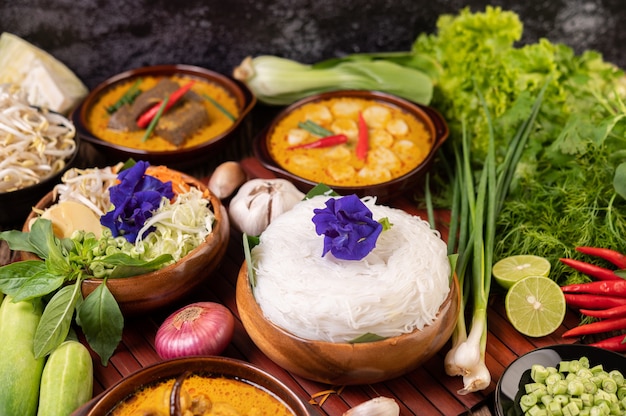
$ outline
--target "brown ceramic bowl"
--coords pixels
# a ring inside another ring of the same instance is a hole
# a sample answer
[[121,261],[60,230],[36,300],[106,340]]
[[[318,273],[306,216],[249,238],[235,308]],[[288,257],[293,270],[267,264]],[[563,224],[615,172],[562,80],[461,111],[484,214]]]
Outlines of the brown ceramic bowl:
[[281,381],[268,373],[246,362],[224,357],[209,356],[205,357],[190,357],[174,359],[151,365],[126,377],[89,402],[72,414],[74,416],[99,416],[106,415],[122,401],[145,386],[176,377],[187,371],[201,375],[231,377],[260,386],[273,394],[292,410],[294,416],[310,416],[315,414],[310,405],[305,403]]
[[[195,165],[219,154],[219,150],[235,137],[243,121],[256,102],[256,98],[244,84],[223,75],[201,67],[186,65],[160,65],[139,68],[127,71],[114,76],[101,83],[88,95],[74,111],[71,116],[80,137],[105,155],[108,161],[112,164],[132,158],[136,160],[146,160],[153,164],[161,164],[176,167],[186,167]],[[229,92],[235,99],[241,114],[232,126],[222,133],[215,137],[207,137],[206,141],[196,146],[166,151],[148,151],[115,144],[102,140],[89,130],[86,122],[88,115],[94,106],[98,104],[98,99],[107,91],[119,84],[144,76],[170,76],[179,74],[192,78],[196,78],[219,85]]]
[[450,293],[441,306],[436,321],[421,330],[378,341],[365,343],[334,343],[308,340],[296,336],[286,331],[267,320],[255,299],[248,278],[247,268],[245,261],[240,270],[236,288],[236,301],[241,320],[252,341],[271,359],[285,369],[297,375],[311,380],[334,385],[351,385],[377,383],[403,375],[417,368],[437,353],[445,344],[453,332],[461,302],[457,277],[452,280]]
[[[107,284],[124,315],[130,316],[146,313],[176,302],[192,292],[198,285],[210,277],[211,273],[217,268],[226,252],[229,238],[230,228],[227,211],[216,196],[210,193],[210,199],[215,215],[213,232],[209,234],[204,242],[176,263],[152,272],[132,277],[107,280]],[[83,281],[82,288],[83,296],[87,296],[102,283],[102,279],[88,278]],[[50,206],[54,203],[52,190],[42,198],[34,207],[38,210],[43,210]],[[207,190],[206,185],[193,177],[182,174],[186,182],[202,190]],[[36,211],[32,211],[23,226],[23,231],[28,231],[30,222],[37,217]],[[21,259],[39,259],[33,253],[21,252]]]
[[415,117],[424,124],[432,139],[432,144],[425,159],[412,170],[402,176],[377,184],[365,186],[339,186],[331,184],[327,184],[340,195],[355,194],[360,197],[367,196],[377,196],[379,201],[383,202],[407,192],[414,192],[419,185],[423,176],[431,167],[436,152],[448,137],[449,131],[447,124],[440,114],[433,108],[417,104],[387,93],[364,90],[344,90],[329,92],[313,95],[298,101],[282,110],[274,119],[268,128],[257,137],[253,143],[253,150],[256,157],[263,166],[276,174],[291,181],[306,194],[317,182],[304,178],[289,171],[280,166],[271,154],[268,144],[273,131],[280,122],[291,113],[306,104],[334,98],[343,97],[361,98],[380,102],[399,109]]

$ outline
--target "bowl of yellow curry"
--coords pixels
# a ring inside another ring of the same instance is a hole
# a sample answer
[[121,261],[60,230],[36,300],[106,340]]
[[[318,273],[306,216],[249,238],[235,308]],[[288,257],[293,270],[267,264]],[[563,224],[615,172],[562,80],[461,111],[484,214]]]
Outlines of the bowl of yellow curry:
[[217,155],[217,151],[235,138],[245,117],[255,104],[256,99],[244,85],[222,74],[200,67],[188,65],[161,65],[138,68],[124,72],[110,78],[98,85],[83,101],[72,114],[78,135],[86,142],[92,145],[113,163],[131,158],[144,160],[156,164],[165,164],[179,168],[194,165]]
[[[128,376],[101,394],[76,412],[73,416],[85,416],[106,415],[115,416],[138,415],[227,415],[240,416],[263,415],[292,416],[306,416],[313,415],[310,405],[306,404],[282,382],[270,374],[247,362],[225,357],[208,356],[178,358],[151,365]],[[179,413],[170,413],[175,407]]]
[[414,189],[431,165],[437,150],[447,138],[449,132],[447,124],[440,114],[433,108],[417,104],[386,93],[361,90],[345,90],[324,93],[307,97],[283,109],[263,133],[256,138],[254,145],[255,155],[265,167],[279,176],[290,180],[305,192],[319,183],[324,183],[340,194],[354,193],[360,196],[376,196],[382,201]]

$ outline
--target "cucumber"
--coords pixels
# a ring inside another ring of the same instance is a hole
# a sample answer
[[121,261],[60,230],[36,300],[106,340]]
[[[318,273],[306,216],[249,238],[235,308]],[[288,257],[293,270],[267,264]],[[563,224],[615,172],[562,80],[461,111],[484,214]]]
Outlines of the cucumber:
[[34,335],[43,312],[43,304],[40,298],[27,301],[13,302],[11,297],[7,295],[0,306],[0,415],[35,416],[37,411],[40,382],[43,370],[45,358],[34,358]]
[[92,398],[93,390],[93,366],[92,359],[88,350],[83,344],[74,340],[65,341],[51,353],[44,367],[40,388],[39,405],[37,416],[68,416],[81,406]]

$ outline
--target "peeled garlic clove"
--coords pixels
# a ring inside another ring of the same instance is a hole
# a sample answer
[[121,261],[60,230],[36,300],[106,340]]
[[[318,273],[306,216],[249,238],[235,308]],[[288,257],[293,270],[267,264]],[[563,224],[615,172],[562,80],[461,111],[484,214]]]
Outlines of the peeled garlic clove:
[[258,236],[263,232],[270,222],[281,214],[289,210],[297,203],[303,199],[304,194],[300,191],[290,182],[284,179],[252,179],[243,184],[229,204],[229,217],[233,225],[240,231],[252,236]]
[[214,171],[209,181],[208,186],[209,190],[218,198],[221,200],[227,198],[246,181],[247,177],[245,172],[239,163],[234,161],[228,161],[219,165]]
[[350,409],[343,414],[343,416],[398,416],[400,412],[399,406],[394,399],[380,396],[362,403],[357,406]]

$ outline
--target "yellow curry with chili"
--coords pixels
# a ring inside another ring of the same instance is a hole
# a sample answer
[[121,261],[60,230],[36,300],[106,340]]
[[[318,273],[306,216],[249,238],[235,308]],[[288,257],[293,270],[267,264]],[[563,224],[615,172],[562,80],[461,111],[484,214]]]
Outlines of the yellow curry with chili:
[[107,142],[135,149],[157,152],[162,151],[169,151],[193,147],[211,140],[228,130],[235,122],[206,97],[207,96],[216,102],[236,119],[240,114],[240,108],[234,96],[226,89],[220,85],[200,78],[174,75],[166,77],[146,76],[141,77],[139,88],[145,92],[156,86],[163,78],[167,78],[182,86],[189,82],[194,81],[191,91],[196,96],[206,111],[208,118],[208,123],[190,135],[178,146],[154,133],[144,140],[146,129],[142,129],[134,131],[123,131],[110,128],[109,123],[111,115],[107,110],[122,98],[129,90],[137,80],[134,78],[115,85],[103,93],[90,109],[87,115],[86,126],[95,136]]
[[[213,415],[242,416],[293,416],[293,412],[278,398],[271,393],[258,386],[237,379],[222,377],[213,377],[194,374],[184,380],[180,393],[180,405],[181,413],[186,416],[209,416]],[[170,397],[175,381],[171,379],[151,386],[144,388],[121,403],[111,412],[109,416],[170,416]]]
[[[324,183],[330,186],[347,186],[351,187],[378,184],[403,176],[415,168],[426,159],[434,144],[434,139],[422,121],[413,115],[397,107],[382,101],[351,97],[339,97],[307,103],[295,109],[279,121],[268,136],[268,150],[273,159],[284,169],[305,179],[318,183]],[[306,144],[320,140],[321,136],[313,133],[302,125],[308,120],[327,130],[329,134],[347,136],[347,142],[316,148],[306,148]],[[365,134],[367,138],[367,156],[362,159],[358,157],[356,149],[360,134]],[[365,123],[367,132],[361,131],[359,125],[359,113]]]

